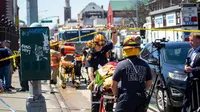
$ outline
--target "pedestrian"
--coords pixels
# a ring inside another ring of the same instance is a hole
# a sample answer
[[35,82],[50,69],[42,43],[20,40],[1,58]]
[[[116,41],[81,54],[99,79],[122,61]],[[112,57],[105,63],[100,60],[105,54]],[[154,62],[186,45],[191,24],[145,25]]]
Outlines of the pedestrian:
[[[200,33],[191,33],[189,37],[190,46],[192,47],[188,52],[188,56],[190,60],[190,63],[187,63],[190,65],[185,65],[185,71],[190,74],[190,80],[187,81],[187,85],[186,92],[184,98],[182,112],[193,112],[199,108],[200,109],[200,107],[197,105],[200,99],[198,99],[197,94],[199,97],[200,93],[200,92],[197,93],[196,89],[196,85],[197,86],[199,90],[200,90],[200,58]],[[197,85],[193,82],[194,77],[195,78],[199,80],[197,80],[198,84]],[[193,103],[195,105],[190,105]],[[192,101],[192,97],[194,97],[193,99]],[[193,90],[193,94],[192,92]]]
[[[5,91],[9,92],[11,91],[10,87],[11,87],[10,83],[11,85],[10,80],[10,72],[9,74],[10,70],[9,65],[10,64],[10,60],[8,59],[9,60],[0,61],[0,79],[4,82],[5,88],[4,86],[5,90]],[[10,56],[9,55],[8,49],[5,48],[5,44],[3,40],[1,43],[0,41],[0,59],[4,59]]]
[[113,75],[112,80],[112,85],[111,85],[113,93],[116,99],[116,105],[115,112],[145,112],[146,110],[146,94],[146,89],[149,89],[152,83],[152,79],[151,70],[149,66],[146,62],[139,58],[138,57],[140,50],[139,51],[140,42],[140,38],[129,37],[124,40],[123,45],[123,54],[126,58],[122,61],[118,63]]
[[[101,34],[96,35],[92,42],[94,43],[94,52],[90,53],[88,53],[86,61],[86,66],[87,68],[90,81],[93,82],[95,78],[95,71],[99,68],[107,63],[108,63],[107,57],[106,54],[110,49],[111,51],[113,47],[117,42],[117,35],[116,35],[117,33],[114,27],[112,29],[111,27],[112,33],[112,42],[108,41],[106,44],[106,40],[105,37]],[[98,112],[99,108],[99,105],[98,104],[94,104],[92,103],[92,108],[92,112]],[[92,102],[100,100],[101,95],[98,93],[97,93],[95,98],[92,97]]]
[[[13,69],[14,65],[13,67],[14,62],[13,64],[13,59],[10,59],[10,65],[9,63],[10,73],[10,77],[9,75],[10,79],[10,84],[11,82],[10,86],[11,84],[10,89],[15,89],[12,85],[12,75],[14,71]],[[13,54],[12,50],[10,48],[11,41],[10,40],[6,40],[4,41],[5,43],[5,47],[8,51],[9,52],[9,56],[12,56]]]
[[[21,66],[20,64],[21,62],[20,57],[18,57],[17,56],[16,61],[18,67],[18,71],[20,83],[21,88],[18,90],[18,92],[22,92],[29,91],[29,87],[28,82],[27,80],[22,80]],[[20,40],[18,40],[19,47],[18,54],[20,54]]]

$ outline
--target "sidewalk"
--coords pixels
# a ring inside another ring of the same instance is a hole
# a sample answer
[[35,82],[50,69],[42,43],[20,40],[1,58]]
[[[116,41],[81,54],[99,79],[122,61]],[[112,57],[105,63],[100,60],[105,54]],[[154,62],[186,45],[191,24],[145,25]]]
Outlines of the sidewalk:
[[[15,112],[26,112],[26,99],[29,95],[30,96],[29,92],[16,92],[16,90],[12,91],[14,92],[4,93],[0,94],[0,112],[12,112],[12,111],[8,109],[4,103],[3,104],[2,100],[6,102]],[[45,82],[43,82],[42,85],[42,91],[44,98],[45,96],[46,102],[47,112],[67,112],[67,110],[64,105],[62,99],[59,94],[60,93],[50,94],[50,89],[49,85]],[[13,75],[12,82],[12,87],[13,85],[16,89],[20,88],[19,80],[18,75],[18,71],[16,71]]]

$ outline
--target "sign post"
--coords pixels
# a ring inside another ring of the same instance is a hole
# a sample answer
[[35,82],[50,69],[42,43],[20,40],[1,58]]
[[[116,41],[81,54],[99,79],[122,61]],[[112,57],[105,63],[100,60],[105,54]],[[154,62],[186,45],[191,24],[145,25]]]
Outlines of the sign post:
[[31,96],[28,97],[26,103],[27,112],[47,112],[45,99],[41,92],[41,80],[50,80],[50,54],[49,35],[49,28],[47,27],[31,27],[29,28],[21,28],[20,33],[20,37],[21,37],[20,41],[21,47],[21,66],[22,80],[28,80],[29,82],[29,88]]

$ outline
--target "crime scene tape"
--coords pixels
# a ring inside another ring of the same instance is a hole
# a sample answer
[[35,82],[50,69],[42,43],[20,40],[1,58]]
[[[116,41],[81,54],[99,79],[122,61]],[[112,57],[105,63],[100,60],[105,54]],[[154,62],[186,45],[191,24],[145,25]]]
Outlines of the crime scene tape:
[[0,62],[3,61],[10,59],[15,58],[20,56],[20,54],[15,54],[17,55],[13,55],[2,59],[0,59]]
[[[182,32],[194,32],[192,33],[196,32],[200,32],[200,30],[187,30],[175,29],[171,29],[157,28],[117,28],[117,30],[144,30],[159,31],[167,31]],[[59,44],[63,44],[63,43],[72,41],[77,39],[86,37],[92,35],[97,34],[97,32],[94,32],[84,35],[76,37],[66,40],[57,42],[57,43],[50,44],[50,46],[54,46]],[[10,59],[15,58],[20,56],[20,54],[16,54],[18,55],[14,55],[3,59],[0,59],[0,62],[3,61]],[[105,31],[107,30],[102,30]]]
[[52,44],[50,44],[50,46],[54,46],[59,44],[63,44],[63,43],[72,41],[77,39],[86,37],[92,35],[96,34],[98,32],[94,32],[84,35],[76,37],[66,40],[62,41]]
[[[159,31],[165,31],[180,32],[194,32],[192,33],[196,32],[200,32],[200,30],[189,30],[175,29],[171,29],[157,28],[119,28],[116,30],[144,30]],[[54,46],[59,44],[63,44],[62,43],[71,41],[81,38],[92,35],[98,33],[96,32],[92,32],[94,33],[90,33],[82,36],[76,37],[66,40],[55,43],[50,45],[50,46]],[[101,31],[105,31],[107,30],[103,30]]]
[[1,97],[0,100],[10,111],[15,112],[17,112],[11,108]]
[[194,32],[192,33],[196,32],[196,33],[200,32],[200,30],[189,30],[175,29],[171,29],[157,28],[122,28],[118,30],[149,30],[153,31],[151,30],[156,31],[170,31],[183,32]]

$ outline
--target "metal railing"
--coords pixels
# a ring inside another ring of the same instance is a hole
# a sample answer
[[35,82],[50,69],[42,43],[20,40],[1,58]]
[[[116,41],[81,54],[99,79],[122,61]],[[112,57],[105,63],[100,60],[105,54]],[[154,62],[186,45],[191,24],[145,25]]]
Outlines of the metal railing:
[[18,48],[19,45],[18,44],[19,35],[17,31],[9,31],[9,28],[7,27],[0,27],[0,41],[6,40],[10,40],[11,42],[10,46],[11,44],[10,48],[11,46],[11,50],[18,50],[19,46]]

